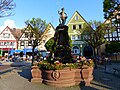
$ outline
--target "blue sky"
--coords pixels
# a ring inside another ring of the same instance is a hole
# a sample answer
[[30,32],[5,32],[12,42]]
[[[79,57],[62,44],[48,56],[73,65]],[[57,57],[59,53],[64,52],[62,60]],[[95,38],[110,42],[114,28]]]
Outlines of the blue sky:
[[2,18],[0,18],[0,27],[2,27],[8,24],[9,27],[9,25],[14,28],[14,27],[19,28],[24,28],[25,26],[25,21],[32,18],[33,17],[38,18],[42,18],[40,19],[46,20],[47,23],[51,22],[55,28],[59,24],[58,17],[59,19],[58,10],[60,10],[63,6],[65,9],[66,14],[67,12],[68,17],[67,22],[71,18],[75,11],[78,11],[83,17],[86,21],[95,20],[100,21],[104,21],[103,10],[103,0],[14,0],[14,1],[16,4],[16,8],[14,10],[15,15],[13,16]]

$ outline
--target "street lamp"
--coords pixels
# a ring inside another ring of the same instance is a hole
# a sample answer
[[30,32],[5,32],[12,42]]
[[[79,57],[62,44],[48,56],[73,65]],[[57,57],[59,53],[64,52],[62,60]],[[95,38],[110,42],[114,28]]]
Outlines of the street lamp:
[[31,44],[32,48],[32,65],[34,61],[34,51],[35,47],[34,46],[35,42],[35,38],[31,38],[31,42],[32,46]]

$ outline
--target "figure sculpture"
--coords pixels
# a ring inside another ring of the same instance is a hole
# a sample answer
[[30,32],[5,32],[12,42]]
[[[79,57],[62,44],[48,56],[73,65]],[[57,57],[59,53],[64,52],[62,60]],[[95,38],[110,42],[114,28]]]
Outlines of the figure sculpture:
[[61,25],[65,25],[66,19],[67,19],[67,15],[64,11],[64,7],[63,9],[62,7],[61,12],[59,10],[58,12],[60,16],[59,20],[60,24]]

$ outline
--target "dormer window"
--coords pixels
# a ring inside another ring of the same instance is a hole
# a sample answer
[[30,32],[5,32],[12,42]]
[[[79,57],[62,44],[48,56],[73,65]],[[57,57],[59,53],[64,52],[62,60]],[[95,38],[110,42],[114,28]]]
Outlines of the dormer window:
[[75,16],[75,20],[78,20],[79,19],[78,16]]

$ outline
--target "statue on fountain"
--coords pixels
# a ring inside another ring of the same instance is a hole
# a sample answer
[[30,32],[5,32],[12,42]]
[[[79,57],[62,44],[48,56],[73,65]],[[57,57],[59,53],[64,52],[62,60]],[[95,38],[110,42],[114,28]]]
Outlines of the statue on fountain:
[[62,58],[62,63],[67,63],[71,62],[70,58],[71,60],[71,52],[69,39],[68,30],[68,26],[65,25],[65,23],[67,18],[67,14],[64,12],[64,8],[60,9],[63,11],[60,12],[59,10],[58,12],[60,16],[59,21],[59,25],[56,27],[54,37],[54,43],[53,48],[56,48],[54,52],[54,57],[57,57]]
[[64,10],[64,8],[62,8],[60,13],[60,11],[58,11],[58,12],[60,16],[59,21],[60,25],[65,25],[66,20],[68,16],[67,15]]

